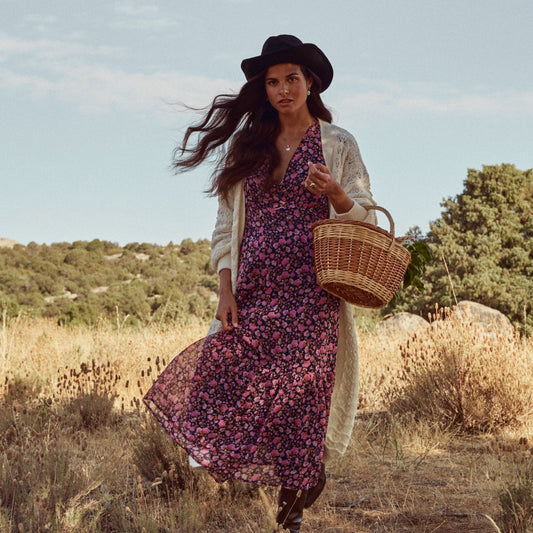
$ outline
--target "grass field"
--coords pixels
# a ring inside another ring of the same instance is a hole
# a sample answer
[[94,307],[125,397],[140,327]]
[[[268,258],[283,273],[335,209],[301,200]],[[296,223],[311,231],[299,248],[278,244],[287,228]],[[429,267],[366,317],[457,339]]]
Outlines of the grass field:
[[[146,414],[139,400],[160,371],[179,350],[205,334],[206,324],[196,324],[183,329],[149,327],[134,329],[104,322],[93,328],[60,328],[53,322],[22,317],[4,322],[0,334],[0,532],[272,532],[277,491],[236,483],[215,484],[206,474],[190,472],[186,459]],[[360,409],[348,452],[340,461],[328,467],[328,483],[324,494],[306,514],[302,533],[315,532],[533,532],[533,342],[512,335],[487,333],[457,320],[449,319],[412,338],[391,338],[360,331]]]

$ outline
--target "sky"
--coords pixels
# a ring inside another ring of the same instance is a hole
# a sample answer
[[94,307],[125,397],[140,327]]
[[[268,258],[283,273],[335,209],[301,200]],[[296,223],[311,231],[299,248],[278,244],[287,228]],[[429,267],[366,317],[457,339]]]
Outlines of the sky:
[[[201,116],[181,105],[204,107],[218,94],[238,91],[244,80],[240,65],[242,59],[258,55],[267,36],[288,33],[318,45],[330,59],[335,71],[332,85],[322,96],[333,113],[334,122],[354,134],[369,173],[374,199],[391,213],[397,236],[418,225],[424,233],[441,214],[441,201],[461,193],[468,169],[482,169],[483,165],[510,163],[525,171],[533,166],[533,0],[269,0],[91,0],[0,0],[0,236],[25,244],[100,239],[124,245],[131,242],[164,244],[211,237],[218,203],[204,193],[213,168],[207,163],[193,171],[176,175],[171,169],[172,150],[180,143],[186,128]],[[379,223],[388,230],[388,221],[380,214]]]

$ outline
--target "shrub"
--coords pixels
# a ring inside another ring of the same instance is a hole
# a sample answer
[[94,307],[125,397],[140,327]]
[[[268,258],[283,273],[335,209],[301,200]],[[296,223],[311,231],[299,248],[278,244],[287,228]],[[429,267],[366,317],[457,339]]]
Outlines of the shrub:
[[82,428],[93,430],[99,427],[114,424],[117,419],[114,409],[114,405],[117,398],[116,385],[120,378],[111,367],[110,363],[99,365],[93,360],[91,365],[81,364],[79,370],[66,368],[61,373],[57,384],[59,399],[65,401],[65,412],[73,421],[73,425]]
[[112,425],[116,420],[114,409],[115,396],[105,392],[101,392],[94,390],[88,393],[83,393],[74,399],[65,407],[71,414],[75,421],[76,426],[90,430],[98,429],[98,427]]
[[531,384],[533,365],[533,355],[527,348],[525,342],[512,333],[490,333],[478,326],[461,320],[458,315],[449,313],[445,317],[442,312],[437,318],[447,319],[434,321],[430,329],[409,339],[401,348],[403,364],[399,377],[388,390],[391,413],[409,413],[419,419],[434,421],[443,427],[453,427],[465,432],[476,433],[517,425],[532,413],[533,405],[533,394]]
[[7,406],[13,405],[14,403],[23,404],[37,397],[42,389],[42,384],[37,376],[31,376],[27,374],[24,376],[17,374],[10,378],[6,376],[0,388],[0,392],[3,392],[2,402]]
[[10,319],[16,317],[20,314],[21,310],[19,305],[15,297],[6,296],[0,291],[0,315],[5,316],[5,319]]
[[[85,324],[95,324],[98,319],[97,309],[93,306],[89,304],[77,304],[69,302],[66,302],[66,307],[61,310],[61,314],[58,318],[58,325],[68,325],[73,326]],[[46,316],[53,316],[52,313]]]
[[86,250],[89,252],[95,252],[99,254],[103,253],[105,249],[105,244],[104,242],[99,240],[100,239],[93,239],[93,240],[86,244]]

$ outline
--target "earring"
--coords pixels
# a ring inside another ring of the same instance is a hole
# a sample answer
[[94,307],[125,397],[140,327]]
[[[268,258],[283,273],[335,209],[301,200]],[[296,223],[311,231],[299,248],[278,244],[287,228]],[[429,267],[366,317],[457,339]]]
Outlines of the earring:
[[311,93],[310,89],[308,89],[307,91],[307,95],[308,97]]

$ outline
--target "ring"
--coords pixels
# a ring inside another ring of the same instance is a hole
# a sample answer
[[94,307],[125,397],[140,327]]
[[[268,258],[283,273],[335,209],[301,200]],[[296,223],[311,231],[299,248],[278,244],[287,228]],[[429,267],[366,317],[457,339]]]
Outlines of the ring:
[[313,188],[315,187],[315,183],[313,182],[311,182],[309,186],[309,188]]

